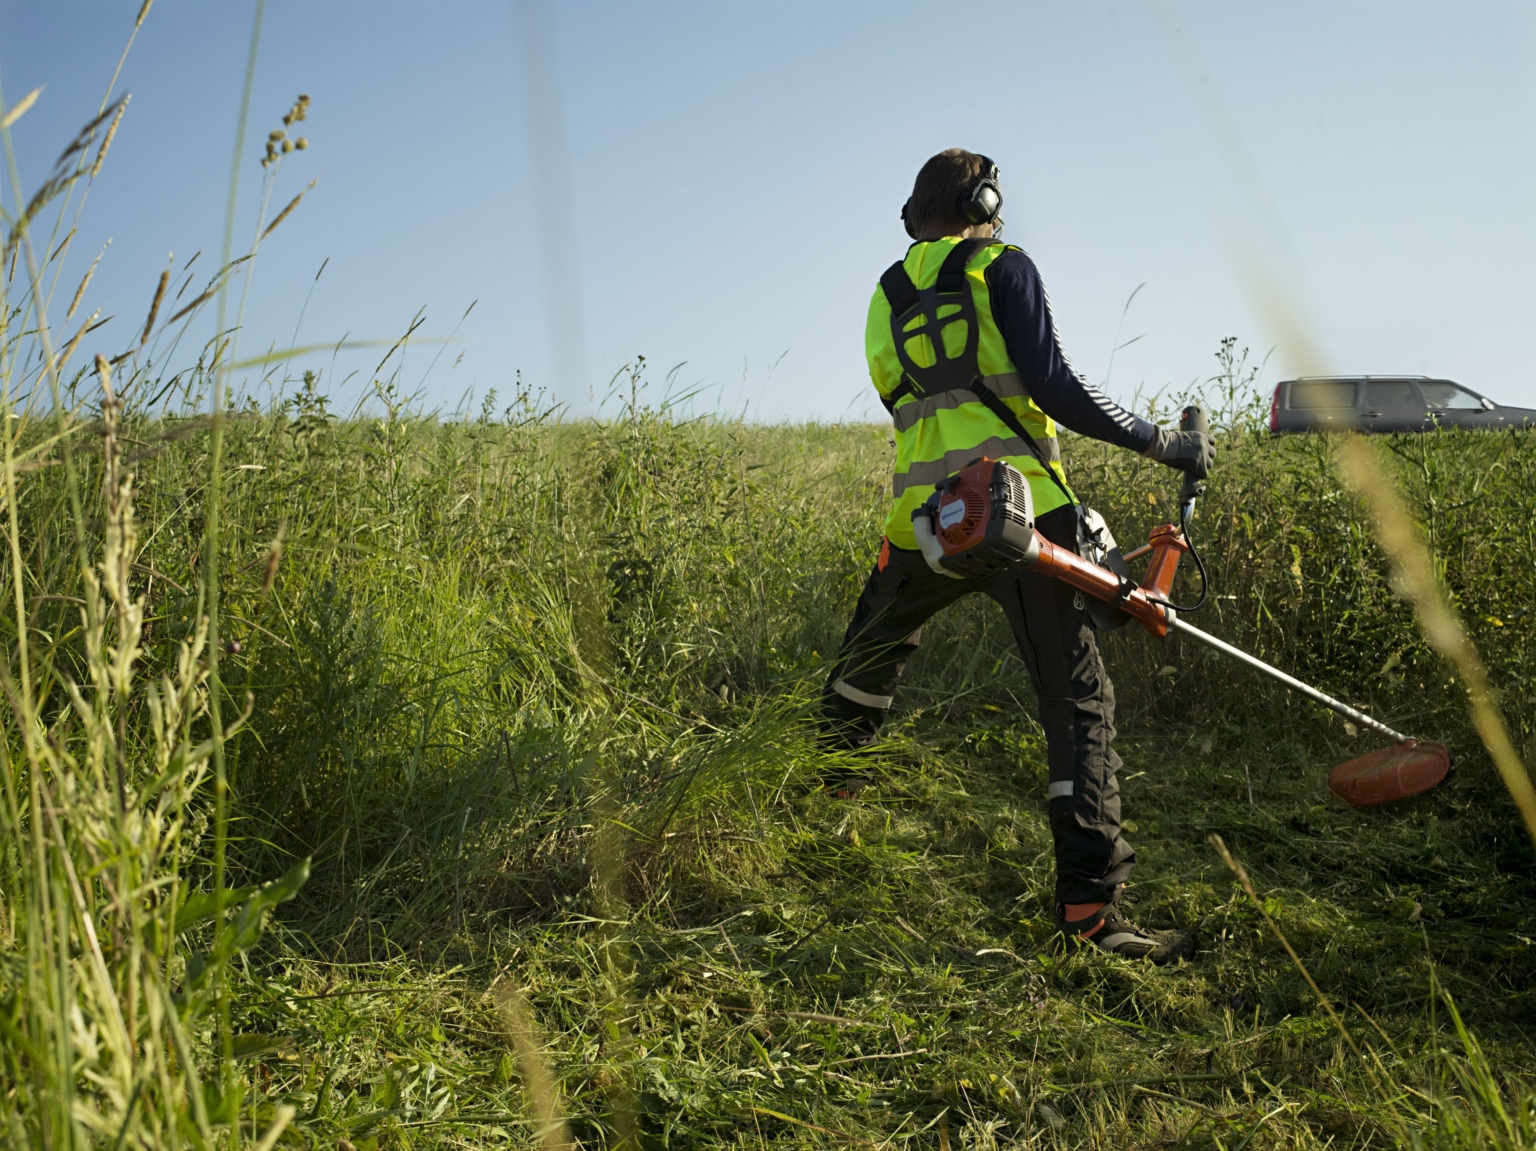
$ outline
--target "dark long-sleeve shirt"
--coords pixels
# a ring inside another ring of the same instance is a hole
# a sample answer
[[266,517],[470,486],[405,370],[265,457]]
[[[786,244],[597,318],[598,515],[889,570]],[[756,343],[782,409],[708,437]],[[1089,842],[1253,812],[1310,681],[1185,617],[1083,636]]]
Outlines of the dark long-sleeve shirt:
[[1072,431],[1139,452],[1151,445],[1157,426],[1121,407],[1074,369],[1061,348],[1045,286],[1032,259],[1020,249],[1008,248],[988,266],[985,273],[992,311],[1012,361],[1018,369],[1030,397],[1045,414]]

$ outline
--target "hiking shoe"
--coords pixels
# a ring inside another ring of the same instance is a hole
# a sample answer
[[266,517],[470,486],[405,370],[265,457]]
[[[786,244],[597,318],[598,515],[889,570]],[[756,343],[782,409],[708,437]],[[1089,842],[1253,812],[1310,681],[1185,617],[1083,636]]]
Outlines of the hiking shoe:
[[1111,903],[1086,918],[1067,923],[1062,906],[1058,905],[1057,916],[1061,934],[1069,946],[1094,946],[1111,954],[1130,959],[1150,959],[1154,965],[1167,965],[1177,960],[1193,958],[1195,950],[1193,937],[1187,933],[1175,930],[1144,930],[1133,923],[1121,912],[1117,903]]

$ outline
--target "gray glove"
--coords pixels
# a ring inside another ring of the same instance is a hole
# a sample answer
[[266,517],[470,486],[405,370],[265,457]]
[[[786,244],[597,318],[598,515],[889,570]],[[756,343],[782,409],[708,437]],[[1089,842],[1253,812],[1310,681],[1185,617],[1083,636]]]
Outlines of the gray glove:
[[1173,431],[1158,429],[1155,437],[1143,454],[1152,459],[1183,472],[1197,480],[1205,479],[1215,461],[1215,444],[1208,433],[1196,431]]

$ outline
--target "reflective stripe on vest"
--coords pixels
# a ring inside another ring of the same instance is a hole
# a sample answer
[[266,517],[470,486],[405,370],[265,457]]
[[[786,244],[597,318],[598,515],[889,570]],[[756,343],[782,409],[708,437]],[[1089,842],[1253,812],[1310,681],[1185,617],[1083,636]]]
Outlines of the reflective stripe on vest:
[[[877,287],[872,300],[866,332],[866,351],[873,383],[891,410],[897,448],[892,487],[893,502],[886,517],[885,533],[894,547],[916,548],[910,514],[932,494],[933,485],[984,455],[1008,461],[1029,480],[1037,515],[1065,505],[1068,499],[1029,450],[1026,444],[967,388],[955,386],[957,375],[949,369],[972,341],[969,323],[943,323],[963,310],[952,303],[939,308],[940,334],[948,356],[925,390],[922,379],[910,380],[903,361],[905,357],[921,377],[938,362],[921,313],[907,320],[902,333],[906,346],[898,351],[886,289]],[[986,267],[1006,249],[1001,243],[984,243],[967,259],[963,278],[976,317],[975,372],[1030,432],[1054,472],[1064,480],[1054,422],[1034,404],[996,325],[985,277]],[[913,286],[924,294],[937,283],[941,265],[961,241],[951,237],[912,245],[902,266]]]
[[[1034,458],[1024,441],[1016,437],[992,437],[979,444],[964,448],[950,450],[940,459],[913,463],[906,471],[893,475],[892,494],[898,500],[912,487],[921,487],[924,501],[939,482],[954,474],[982,455],[996,460],[1012,457]],[[1060,456],[1059,442],[1054,438],[1040,444],[1048,459],[1053,465],[1059,464]],[[1041,480],[1055,490],[1055,485],[1041,475]],[[1039,473],[1039,468],[1037,463],[1033,471]],[[1058,505],[1063,501],[1058,495]]]
[[[908,431],[918,420],[926,418],[943,409],[954,409],[962,404],[978,402],[976,394],[966,389],[951,389],[900,405],[893,411],[893,424],[898,432]],[[1018,373],[1011,372],[982,378],[984,384],[1000,397],[1004,398],[1029,396]],[[1019,440],[1021,452],[1027,450]]]

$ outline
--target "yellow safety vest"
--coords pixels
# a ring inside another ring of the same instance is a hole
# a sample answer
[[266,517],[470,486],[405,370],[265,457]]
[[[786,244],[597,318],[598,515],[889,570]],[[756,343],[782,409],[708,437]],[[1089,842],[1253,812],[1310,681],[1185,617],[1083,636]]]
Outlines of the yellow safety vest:
[[[934,485],[983,455],[1008,462],[1028,478],[1037,516],[1072,502],[1023,441],[967,384],[976,379],[1016,416],[1065,486],[1055,423],[1031,399],[993,316],[985,270],[1007,248],[999,241],[963,241],[957,236],[912,244],[904,260],[887,272],[871,300],[866,331],[866,353],[872,381],[892,416],[896,439],[893,500],[885,522],[885,537],[896,547],[916,549],[910,516],[933,492]],[[960,316],[964,305],[943,302],[947,291],[952,301],[962,284],[970,289],[977,331]],[[892,319],[892,296],[907,317],[902,328],[903,348],[898,350]],[[929,334],[930,321],[937,319],[946,361],[940,363]],[[945,283],[938,282],[952,252]],[[966,252],[954,251],[965,242]]]

